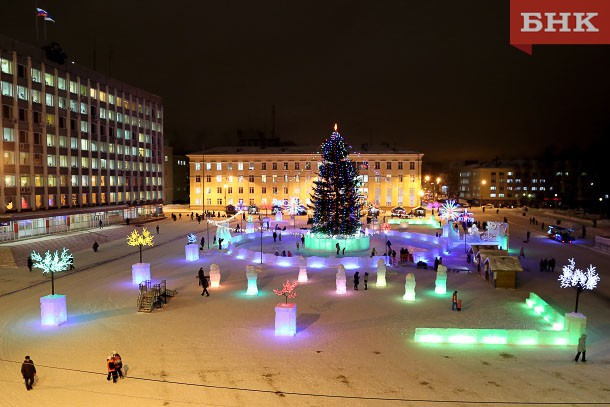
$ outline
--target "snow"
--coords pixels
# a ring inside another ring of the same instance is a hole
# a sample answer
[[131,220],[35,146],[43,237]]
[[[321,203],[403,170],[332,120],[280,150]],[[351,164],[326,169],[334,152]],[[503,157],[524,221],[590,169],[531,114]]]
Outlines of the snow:
[[[217,405],[222,406],[291,405],[301,406],[388,405],[390,399],[421,400],[403,405],[445,405],[435,401],[451,401],[453,406],[468,405],[467,401],[509,402],[610,402],[610,385],[607,368],[610,359],[608,289],[609,255],[593,250],[588,240],[568,245],[549,240],[541,231],[533,230],[530,243],[521,243],[529,227],[519,213],[501,210],[499,215],[475,213],[483,220],[509,216],[512,256],[525,244],[524,272],[518,274],[517,290],[494,289],[477,274],[447,272],[447,295],[434,294],[435,272],[411,267],[387,267],[387,287],[375,287],[376,267],[362,267],[359,273],[370,272],[368,290],[351,291],[352,270],[347,270],[348,288],[346,295],[336,294],[336,267],[308,269],[308,282],[297,286],[297,334],[293,337],[274,336],[275,306],[285,300],[272,293],[287,280],[297,280],[300,265],[286,267],[264,264],[258,278],[258,296],[247,296],[246,266],[253,263],[211,250],[201,252],[200,261],[186,262],[184,254],[184,236],[189,233],[206,236],[206,224],[188,220],[159,222],[161,233],[155,236],[155,247],[143,248],[154,281],[167,280],[167,288],[179,291],[164,307],[149,314],[136,313],[137,287],[131,284],[131,265],[139,261],[139,248],[126,245],[126,237],[134,228],[123,226],[61,238],[74,255],[76,271],[55,274],[55,292],[67,296],[68,321],[58,327],[41,326],[39,297],[50,294],[50,280],[37,270],[28,273],[25,261],[28,251],[58,244],[52,238],[12,244],[19,269],[0,269],[0,406],[100,406],[104,405],[157,406]],[[416,343],[413,338],[416,327],[546,329],[547,325],[524,304],[532,291],[562,313],[573,311],[576,290],[562,289],[554,273],[537,271],[540,257],[556,257],[559,270],[572,257],[582,264],[595,264],[602,278],[596,289],[582,293],[578,310],[587,316],[587,364],[573,362],[576,346],[445,345]],[[210,288],[210,297],[201,297],[196,276],[200,266],[208,272],[211,264],[218,264],[222,276],[220,288]],[[128,377],[116,384],[105,381],[105,357],[114,350],[121,354]],[[25,354],[35,361],[40,379],[33,391],[27,392],[18,371]],[[442,256],[444,265],[467,268],[463,245]],[[404,301],[405,275],[410,272],[416,276],[415,302]],[[452,313],[450,295],[457,289],[464,308]],[[295,249],[297,235],[284,234],[282,244]],[[271,254],[276,246],[271,237],[264,237],[264,251]],[[90,249],[93,239],[102,244],[97,254]],[[386,236],[378,235],[377,247],[384,247]],[[398,251],[402,243],[392,235],[393,246]],[[313,395],[349,396],[355,399],[319,397]],[[252,246],[261,247],[256,238]],[[412,247],[424,247],[413,241]]]

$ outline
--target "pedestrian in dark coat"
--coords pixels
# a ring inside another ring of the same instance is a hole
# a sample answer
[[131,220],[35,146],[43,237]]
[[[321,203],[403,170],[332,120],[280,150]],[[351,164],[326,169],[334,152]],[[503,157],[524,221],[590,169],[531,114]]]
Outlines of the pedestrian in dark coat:
[[550,258],[552,259],[548,260],[547,269],[549,271],[554,272],[555,268],[555,264],[556,262],[554,258]]
[[97,253],[97,251],[99,247],[99,243],[98,245],[97,241],[94,241],[94,243],[92,247],[95,253],[96,251]]
[[273,235],[273,239],[275,243],[277,239],[277,233],[278,232],[274,231],[272,237]]
[[577,349],[577,353],[575,357],[574,361],[577,362],[582,352],[582,362],[586,362],[586,334],[582,334],[580,338],[579,339]]
[[25,360],[22,364],[21,371],[22,376],[25,381],[25,385],[27,390],[32,390],[36,373],[36,369],[34,363],[30,358],[30,356],[25,356]]
[[202,237],[200,243],[200,250],[203,250],[205,245],[205,239],[206,238]]
[[305,239],[304,235],[301,235],[301,242],[304,247],[305,245]]
[[27,261],[27,265],[29,269],[30,273],[32,271],[33,263],[33,261],[31,256],[32,255],[28,256]]
[[209,293],[207,289],[209,286],[208,276],[205,276],[203,268],[201,267],[198,272],[199,285],[203,288],[201,295],[202,296],[207,295],[205,296],[209,296]]
[[219,238],[218,241],[219,250],[222,250],[222,243],[224,240],[224,238]]
[[359,282],[359,273],[357,270],[354,275],[354,290],[358,290]]
[[337,241],[335,248],[336,246],[336,255],[339,255],[340,250],[340,246],[338,242]]
[[369,274],[370,273],[366,272],[364,274],[364,281],[363,279],[364,285],[364,290],[368,290],[368,278]]
[[156,230],[158,236],[159,233],[159,229],[160,231],[159,225],[156,225]]
[[452,311],[456,310],[458,306],[458,298],[457,291],[453,291],[455,292],[452,295]]

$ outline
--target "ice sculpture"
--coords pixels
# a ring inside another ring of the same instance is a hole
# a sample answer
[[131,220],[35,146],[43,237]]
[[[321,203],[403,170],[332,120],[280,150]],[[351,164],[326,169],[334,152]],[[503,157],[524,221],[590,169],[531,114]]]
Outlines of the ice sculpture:
[[409,272],[406,276],[405,287],[405,293],[403,297],[404,300],[410,301],[414,301],[415,299],[415,288],[416,284],[414,274]]

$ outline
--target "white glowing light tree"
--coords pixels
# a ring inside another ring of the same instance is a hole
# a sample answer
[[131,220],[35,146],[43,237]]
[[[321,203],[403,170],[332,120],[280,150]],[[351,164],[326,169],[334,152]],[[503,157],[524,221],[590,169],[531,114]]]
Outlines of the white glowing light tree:
[[52,295],[54,295],[54,273],[65,271],[73,264],[73,255],[64,247],[60,255],[57,249],[52,255],[49,250],[45,252],[44,259],[41,255],[35,251],[32,252],[31,256],[34,263],[33,267],[42,269],[43,274],[50,273],[51,275],[52,291]]
[[52,290],[52,294],[40,298],[41,314],[42,325],[51,326],[57,326],[67,321],[67,316],[66,295],[55,294],[54,289],[54,273],[67,270],[73,263],[73,257],[65,247],[60,254],[56,250],[53,255],[49,250],[45,253],[44,257],[33,250],[31,256],[34,263],[33,267],[42,269],[44,273],[51,273]]
[[575,287],[577,291],[575,310],[576,314],[578,311],[579,296],[584,289],[593,290],[597,285],[600,280],[600,278],[596,271],[596,267],[589,265],[588,269],[584,272],[576,267],[574,259],[573,258],[568,260],[569,264],[563,266],[562,273],[559,277],[560,285],[562,288]]

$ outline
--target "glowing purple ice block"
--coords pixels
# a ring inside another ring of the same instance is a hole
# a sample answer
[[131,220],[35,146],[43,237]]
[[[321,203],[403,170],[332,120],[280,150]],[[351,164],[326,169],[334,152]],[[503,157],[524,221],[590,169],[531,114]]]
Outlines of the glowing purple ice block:
[[276,305],[275,310],[275,336],[292,336],[296,335],[296,313],[297,307],[295,303],[281,303]]
[[186,260],[191,262],[199,260],[199,245],[197,244],[189,244],[185,245],[185,252]]
[[46,296],[40,298],[41,314],[41,323],[45,326],[57,326],[67,321],[66,295],[55,294]]
[[132,265],[132,282],[134,285],[138,285],[142,282],[150,279],[150,263],[136,263]]
[[300,267],[298,277],[298,282],[303,283],[308,281],[308,278],[307,271],[306,267]]

